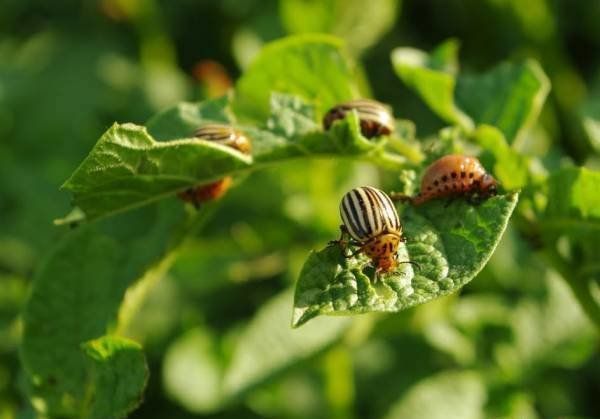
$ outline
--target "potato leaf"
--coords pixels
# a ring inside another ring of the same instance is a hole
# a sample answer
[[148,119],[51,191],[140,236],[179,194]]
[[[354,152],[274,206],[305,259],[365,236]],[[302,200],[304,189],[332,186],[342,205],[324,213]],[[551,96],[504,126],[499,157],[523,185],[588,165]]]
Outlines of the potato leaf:
[[[191,136],[195,128],[203,124],[229,118],[227,101],[223,99],[195,104],[181,104],[158,115],[150,121],[147,128],[131,124],[116,124],[104,134],[81,165],[62,186],[74,194],[74,202],[84,213],[88,220],[93,220],[173,196],[178,192],[199,184],[210,182],[228,175],[259,169],[271,164],[293,158],[319,156],[354,156],[399,169],[406,162],[402,156],[391,154],[384,150],[385,138],[369,140],[362,136],[357,114],[348,114],[345,120],[335,123],[329,131],[323,131],[321,125],[315,121],[315,108],[296,96],[274,93],[271,97],[271,114],[263,125],[241,125],[227,119],[252,141],[252,156],[245,155],[229,147],[196,138],[184,138]],[[157,134],[162,141],[158,141],[147,130]]]
[[339,38],[325,35],[308,34],[288,37],[271,43],[264,48],[249,68],[236,83],[235,112],[255,120],[262,121],[268,117],[270,92],[274,91],[297,95],[315,105],[319,114],[340,102],[360,95],[355,65],[345,53],[342,42]]
[[106,336],[83,344],[83,349],[88,361],[90,372],[90,381],[88,385],[86,396],[87,405],[81,417],[87,419],[119,419],[127,417],[128,413],[136,408],[142,402],[142,394],[147,382],[149,373],[144,354],[140,345],[130,340],[112,336]]
[[456,291],[470,281],[484,266],[501,238],[518,199],[518,194],[493,197],[477,207],[460,200],[449,204],[439,201],[429,203],[417,208],[407,208],[401,216],[407,243],[399,248],[398,261],[412,261],[418,263],[418,268],[407,264],[400,264],[396,270],[383,276],[377,283],[374,279],[374,271],[369,265],[369,260],[363,255],[346,259],[336,244],[310,255],[301,272],[296,288],[292,324],[296,327],[321,314],[354,314],[370,312],[396,312],[431,300]]
[[141,278],[161,277],[168,265],[163,262],[184,237],[191,225],[179,203],[173,202],[153,207],[148,207],[99,223],[83,226],[69,233],[54,249],[35,276],[30,297],[24,308],[21,357],[30,385],[29,391],[37,403],[35,407],[53,417],[75,417],[86,405],[90,365],[81,349],[82,344],[119,328],[122,305],[127,290]]
[[550,87],[549,80],[537,62],[533,60],[529,60],[517,63],[503,63],[480,75],[455,75],[451,70],[456,59],[456,49],[448,48],[452,41],[447,41],[429,54],[412,48],[398,48],[393,51],[391,57],[396,73],[408,86],[416,91],[431,109],[445,121],[461,125],[468,130],[479,124],[488,124],[499,128],[511,144],[533,123],[539,114]]

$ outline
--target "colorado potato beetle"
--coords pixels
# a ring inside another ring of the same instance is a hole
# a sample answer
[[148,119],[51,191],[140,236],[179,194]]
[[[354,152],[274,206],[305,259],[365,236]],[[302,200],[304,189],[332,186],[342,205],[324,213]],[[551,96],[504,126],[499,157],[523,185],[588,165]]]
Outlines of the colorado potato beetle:
[[[233,148],[245,154],[250,154],[251,150],[251,141],[241,132],[236,130],[230,126],[221,124],[206,124],[197,129],[194,133],[194,136],[200,139],[216,142]],[[202,202],[218,199],[223,196],[232,183],[232,178],[228,176],[224,178],[211,183],[189,188],[178,194],[178,197],[184,201],[192,203],[196,208]]]
[[475,203],[479,200],[488,198],[496,194],[498,186],[497,182],[485,169],[477,158],[460,155],[447,155],[437,160],[426,168],[422,179],[420,192],[412,198],[392,193],[392,198],[396,200],[409,200],[415,205],[420,205],[430,200],[438,198],[467,197],[471,202]]
[[[371,259],[376,270],[376,278],[379,273],[385,273],[391,271],[400,263],[413,263],[411,262],[397,262],[397,252],[400,242],[403,242],[402,227],[396,208],[386,193],[370,186],[365,186],[353,189],[344,195],[340,204],[340,213],[343,223],[341,227],[342,236],[339,240],[332,242],[339,244],[344,251],[345,257],[351,257],[361,253],[365,254]],[[348,245],[355,246],[359,249],[350,255],[346,255],[345,250]]]
[[390,109],[385,105],[379,102],[368,99],[356,99],[336,105],[326,113],[323,119],[323,125],[325,130],[329,130],[334,121],[344,119],[346,115],[354,109],[357,113],[360,121],[361,131],[364,137],[369,138],[384,135],[390,135],[395,129],[395,121]]

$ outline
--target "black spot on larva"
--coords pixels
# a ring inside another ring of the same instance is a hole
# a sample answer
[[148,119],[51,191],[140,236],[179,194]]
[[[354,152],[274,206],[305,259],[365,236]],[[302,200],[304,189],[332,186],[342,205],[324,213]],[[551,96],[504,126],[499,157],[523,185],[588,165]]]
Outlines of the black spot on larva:
[[457,173],[453,171],[452,173],[451,171],[451,176],[452,178],[456,178],[457,177]]
[[427,190],[432,190],[432,188],[433,187],[429,186],[428,185]]
[[434,186],[438,186],[439,185],[439,181],[437,180],[434,181]]
[[445,191],[448,191],[449,190],[449,186],[447,185],[444,186]]
[[474,173],[472,172],[470,172],[469,175],[470,178],[473,178],[474,177]]
[[465,178],[466,176],[466,174],[463,170],[461,173],[461,178]]
[[443,175],[441,179],[444,183],[445,182],[448,180],[448,177],[445,175]]

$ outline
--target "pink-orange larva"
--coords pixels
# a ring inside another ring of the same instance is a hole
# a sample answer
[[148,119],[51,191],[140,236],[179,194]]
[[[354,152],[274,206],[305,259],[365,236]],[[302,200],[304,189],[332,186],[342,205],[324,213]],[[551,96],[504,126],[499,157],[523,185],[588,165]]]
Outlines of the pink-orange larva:
[[496,180],[489,174],[486,171],[477,158],[461,155],[447,155],[437,160],[426,168],[425,172],[421,181],[421,188],[419,194],[412,198],[411,202],[415,205],[419,205],[433,199],[451,197],[458,197],[465,196],[470,198],[485,199],[496,194],[498,185]]
[[[218,124],[206,124],[197,129],[193,135],[197,138],[229,146],[245,154],[251,154],[251,143],[248,137],[241,132],[228,125]],[[178,194],[179,198],[186,202],[189,202],[198,207],[200,203],[218,199],[224,195],[232,183],[232,178],[228,176],[224,178],[211,183],[189,188]]]

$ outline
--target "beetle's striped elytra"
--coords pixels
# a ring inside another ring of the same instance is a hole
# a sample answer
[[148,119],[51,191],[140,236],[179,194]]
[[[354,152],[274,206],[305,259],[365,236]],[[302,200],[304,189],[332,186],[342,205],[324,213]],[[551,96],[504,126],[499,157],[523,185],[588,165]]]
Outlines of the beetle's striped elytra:
[[341,227],[342,237],[334,242],[341,245],[344,250],[348,245],[357,246],[359,250],[348,257],[361,253],[366,254],[373,262],[376,269],[376,274],[389,272],[400,263],[406,263],[397,261],[397,253],[399,245],[403,240],[401,223],[395,207],[390,198],[382,191],[369,186],[364,186],[353,189],[344,195],[340,204],[340,213],[343,223]]
[[422,178],[420,192],[413,198],[398,194],[390,194],[394,200],[407,200],[416,205],[420,205],[433,199],[441,198],[466,197],[472,202],[488,198],[496,194],[498,186],[497,181],[486,171],[477,158],[461,155],[447,155],[437,160],[427,167]]
[[[194,133],[194,137],[204,140],[214,142],[231,147],[245,154],[251,154],[251,143],[248,137],[241,132],[228,125],[220,124],[207,124],[198,128]],[[229,176],[211,183],[189,188],[177,195],[183,201],[192,203],[195,207],[199,207],[200,203],[218,199],[224,195],[232,183],[232,178]]]
[[393,115],[389,107],[379,102],[368,99],[356,99],[336,105],[327,112],[323,119],[323,125],[325,130],[329,130],[334,121],[344,119],[348,112],[356,111],[360,121],[361,131],[364,137],[369,138],[384,135],[389,135],[395,130],[395,123]]

